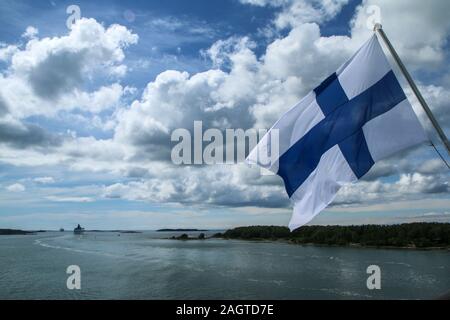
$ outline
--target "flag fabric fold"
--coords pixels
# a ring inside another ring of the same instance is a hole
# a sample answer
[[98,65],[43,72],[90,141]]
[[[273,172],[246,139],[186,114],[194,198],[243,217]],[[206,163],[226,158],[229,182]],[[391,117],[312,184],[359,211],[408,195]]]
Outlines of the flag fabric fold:
[[[283,179],[287,193],[293,204],[293,215],[288,227],[293,230],[309,222],[332,202],[340,188],[345,184],[354,182],[363,177],[376,162],[395,153],[427,140],[425,133],[393,72],[375,34],[371,39],[364,44],[353,57],[280,118],[247,157],[247,163],[259,165],[276,173]],[[277,155],[270,154],[270,163],[262,163],[261,156],[272,150],[275,136],[277,137]]]

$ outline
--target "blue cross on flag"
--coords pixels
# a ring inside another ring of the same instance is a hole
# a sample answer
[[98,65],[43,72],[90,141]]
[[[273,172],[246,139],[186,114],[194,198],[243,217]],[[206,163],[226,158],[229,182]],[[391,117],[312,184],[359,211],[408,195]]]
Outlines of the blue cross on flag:
[[[340,188],[345,184],[355,182],[366,174],[376,162],[397,152],[427,140],[425,133],[393,72],[375,34],[354,56],[286,113],[276,123],[261,140],[247,158],[248,163],[262,166],[281,176],[294,207],[292,218],[288,227],[293,230],[309,222],[332,202]],[[262,163],[260,155],[272,150],[276,132],[278,152],[276,156],[272,155],[270,164]]]

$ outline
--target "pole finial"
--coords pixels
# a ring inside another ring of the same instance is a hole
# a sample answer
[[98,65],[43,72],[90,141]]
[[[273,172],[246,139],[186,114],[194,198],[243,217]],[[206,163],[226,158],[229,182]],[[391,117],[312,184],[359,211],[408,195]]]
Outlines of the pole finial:
[[381,23],[375,23],[374,26],[373,31],[376,32],[377,30],[381,30],[382,28],[382,27]]

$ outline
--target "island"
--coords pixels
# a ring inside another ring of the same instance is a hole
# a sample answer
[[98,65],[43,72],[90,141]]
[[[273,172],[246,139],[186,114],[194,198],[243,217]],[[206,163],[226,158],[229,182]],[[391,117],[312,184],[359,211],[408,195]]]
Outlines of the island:
[[173,236],[169,239],[176,240],[184,240],[182,241],[191,240],[205,240],[206,238],[204,233],[200,233],[197,237],[190,237],[189,235],[185,234],[183,234],[179,236]]
[[[33,235],[37,233],[34,231],[27,231],[12,229],[0,229],[0,235]],[[46,232],[44,231],[37,231],[40,232]]]
[[197,229],[159,229],[155,231],[158,232],[204,232],[209,230]]
[[450,249],[450,223],[410,223],[408,224],[386,225],[337,226],[305,226],[290,232],[288,228],[277,226],[258,226],[240,227],[229,230],[223,233],[216,234],[212,237],[227,239],[257,240],[283,241],[295,244],[310,245],[344,246],[367,247],[436,249]]

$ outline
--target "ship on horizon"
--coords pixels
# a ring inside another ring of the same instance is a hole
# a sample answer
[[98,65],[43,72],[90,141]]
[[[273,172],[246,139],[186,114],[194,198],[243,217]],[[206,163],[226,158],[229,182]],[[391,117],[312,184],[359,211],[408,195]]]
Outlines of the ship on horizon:
[[85,229],[80,226],[80,224],[78,224],[78,225],[74,230],[74,234],[83,234],[85,230]]

